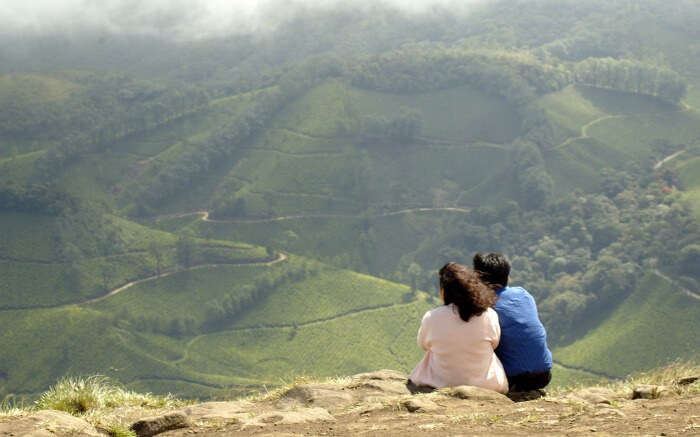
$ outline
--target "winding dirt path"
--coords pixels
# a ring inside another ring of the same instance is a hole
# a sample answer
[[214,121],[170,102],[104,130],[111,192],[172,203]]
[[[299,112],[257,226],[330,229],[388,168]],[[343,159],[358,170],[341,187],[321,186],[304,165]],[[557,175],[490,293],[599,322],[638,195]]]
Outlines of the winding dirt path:
[[596,371],[582,367],[569,365],[557,360],[552,360],[553,363],[560,366],[565,369],[570,370],[578,371],[586,373],[599,377],[605,378],[611,380],[620,380],[625,379],[619,376],[615,376],[601,372]]
[[146,282],[167,277],[180,272],[195,270],[211,267],[230,266],[271,266],[278,263],[286,261],[289,257],[285,254],[280,252],[275,259],[268,261],[261,261],[230,263],[204,264],[193,266],[189,268],[178,270],[173,269],[163,272],[159,275],[155,275],[131,281],[98,297],[91,298],[80,301],[56,305],[46,306],[41,306],[18,308],[6,308],[0,309],[0,312],[9,311],[15,311],[39,309],[49,309],[64,308],[74,306],[86,305],[96,303],[120,293],[136,285]]
[[687,151],[687,149],[683,149],[683,150],[678,151],[662,159],[656,163],[655,164],[653,168],[655,170],[657,170],[667,162],[672,160],[679,156]]
[[588,131],[593,125],[597,124],[606,120],[620,118],[624,118],[626,115],[606,115],[598,118],[582,126],[580,135],[575,137],[570,137],[566,140],[560,144],[554,147],[554,149],[558,149],[563,148],[567,146],[573,142],[582,139],[589,138]]
[[312,218],[345,218],[374,217],[387,217],[411,213],[434,212],[446,211],[451,212],[466,213],[470,212],[473,208],[463,207],[416,207],[370,215],[360,213],[350,214],[308,214],[292,215],[263,218],[226,218],[216,219],[210,218],[210,211],[196,211],[165,215],[154,217],[156,223],[164,219],[185,217],[192,215],[200,215],[202,221],[214,223],[269,223],[290,220]]

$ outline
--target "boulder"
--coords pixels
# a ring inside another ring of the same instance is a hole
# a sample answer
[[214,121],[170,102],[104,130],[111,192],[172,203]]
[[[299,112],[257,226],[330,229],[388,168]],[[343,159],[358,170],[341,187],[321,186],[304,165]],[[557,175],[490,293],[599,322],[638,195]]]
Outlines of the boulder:
[[512,403],[510,399],[504,395],[494,391],[478,387],[470,386],[458,386],[456,387],[447,387],[439,389],[436,392],[445,396],[453,397],[461,399],[477,400],[482,401],[495,401],[499,402]]
[[136,433],[140,437],[149,437],[166,431],[189,427],[189,422],[187,416],[181,412],[174,412],[163,415],[144,418],[139,420],[131,425],[130,429]]
[[649,385],[639,385],[634,388],[632,395],[632,399],[654,399],[671,396],[673,393],[669,388],[665,386]]
[[77,435],[91,437],[101,437],[104,435],[99,433],[94,426],[84,420],[75,417],[67,413],[53,410],[42,410],[27,416],[18,417],[6,422],[0,422],[0,436],[54,437],[58,435]]

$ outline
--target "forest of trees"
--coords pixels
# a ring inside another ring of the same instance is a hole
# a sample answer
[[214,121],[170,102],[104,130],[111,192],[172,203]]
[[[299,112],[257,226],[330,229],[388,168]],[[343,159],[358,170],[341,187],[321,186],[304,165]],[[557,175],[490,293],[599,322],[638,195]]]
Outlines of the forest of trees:
[[456,47],[448,48],[434,45],[418,44],[372,57],[350,66],[347,74],[351,82],[357,86],[391,92],[412,93],[471,84],[489,93],[502,96],[516,105],[527,103],[540,94],[558,90],[572,81],[570,71],[543,63],[526,52],[518,53],[502,51],[474,50]]
[[72,197],[50,185],[46,184],[33,184],[29,185],[7,184],[0,184],[0,211],[10,211],[32,213],[54,216],[58,216],[65,211],[75,209],[77,205],[77,199]]
[[620,91],[653,96],[672,104],[678,104],[686,94],[687,84],[677,73],[667,68],[663,68],[636,61],[626,60],[618,60],[611,58],[589,58],[576,64],[573,69],[576,83],[601,88],[613,89]]

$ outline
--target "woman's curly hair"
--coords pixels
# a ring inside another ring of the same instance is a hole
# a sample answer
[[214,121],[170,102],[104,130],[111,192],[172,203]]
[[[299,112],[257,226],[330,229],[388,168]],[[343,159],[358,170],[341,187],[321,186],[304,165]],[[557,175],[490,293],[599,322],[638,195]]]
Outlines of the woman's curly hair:
[[454,303],[457,308],[461,319],[466,322],[473,316],[481,315],[484,311],[493,306],[496,300],[496,296],[493,290],[485,283],[480,279],[480,275],[475,271],[464,266],[453,262],[449,262],[442,267],[439,271],[440,286],[443,291],[443,298],[445,306]]

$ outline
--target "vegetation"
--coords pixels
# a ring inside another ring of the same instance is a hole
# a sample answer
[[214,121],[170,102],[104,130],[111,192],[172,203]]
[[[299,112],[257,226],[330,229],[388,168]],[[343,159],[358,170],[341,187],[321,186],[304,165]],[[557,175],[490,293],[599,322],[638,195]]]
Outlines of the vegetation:
[[[475,6],[464,16],[438,6],[429,13],[408,14],[384,5],[301,11],[262,37],[236,35],[188,44],[127,35],[103,41],[104,46],[37,39],[0,45],[0,171],[0,320],[7,328],[0,333],[0,396],[34,397],[63,375],[104,373],[133,389],[206,398],[245,394],[293,374],[328,376],[384,367],[410,370],[421,352],[413,344],[421,313],[435,304],[435,270],[447,260],[468,263],[475,251],[503,251],[513,258],[513,283],[525,286],[536,298],[558,362],[556,383],[564,385],[602,375],[619,376],[660,365],[699,348],[691,334],[698,316],[696,300],[680,290],[698,294],[700,250],[699,112],[700,66],[697,55],[699,8],[696,2],[542,0],[521,8],[501,0]],[[675,314],[687,329],[675,329],[664,312]]]
[[37,409],[48,409],[64,411],[74,415],[85,414],[93,410],[134,406],[151,408],[174,407],[182,405],[182,402],[170,396],[154,396],[150,394],[141,394],[126,390],[122,387],[105,377],[99,376],[92,376],[85,378],[78,378],[65,377],[59,380],[38,398],[35,405]]

